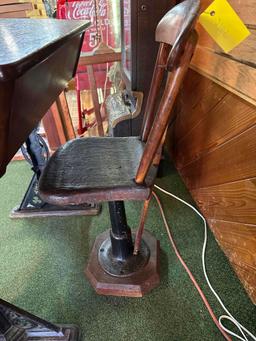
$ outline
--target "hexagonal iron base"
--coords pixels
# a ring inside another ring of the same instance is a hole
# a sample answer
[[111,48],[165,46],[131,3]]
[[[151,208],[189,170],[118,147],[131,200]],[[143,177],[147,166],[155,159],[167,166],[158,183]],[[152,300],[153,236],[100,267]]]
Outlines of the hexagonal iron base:
[[109,230],[108,230],[97,237],[93,246],[87,267],[86,268],[85,273],[89,281],[97,293],[103,295],[105,295],[135,297],[141,297],[143,296],[154,288],[159,285],[160,281],[159,268],[159,257],[160,243],[148,231],[144,231],[143,236],[143,243],[145,243],[150,252],[150,257],[143,267],[136,271],[132,271],[130,275],[120,276],[110,274],[105,271],[100,264],[98,256],[100,253],[99,251],[102,246],[103,242],[109,238]]

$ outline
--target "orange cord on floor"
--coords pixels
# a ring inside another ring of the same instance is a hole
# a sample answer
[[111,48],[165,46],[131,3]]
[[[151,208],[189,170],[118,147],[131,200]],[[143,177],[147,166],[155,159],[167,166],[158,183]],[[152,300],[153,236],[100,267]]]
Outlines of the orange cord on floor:
[[166,220],[161,202],[156,193],[152,191],[152,193],[158,204],[163,221],[169,238],[171,244],[174,250],[177,257],[188,274],[192,282],[196,288],[204,303],[209,313],[215,324],[226,340],[231,341],[232,341],[231,337],[223,330],[212,309],[208,301],[203,292],[192,273],[186,264],[179,252],[177,248],[174,240],[170,231],[169,226]]

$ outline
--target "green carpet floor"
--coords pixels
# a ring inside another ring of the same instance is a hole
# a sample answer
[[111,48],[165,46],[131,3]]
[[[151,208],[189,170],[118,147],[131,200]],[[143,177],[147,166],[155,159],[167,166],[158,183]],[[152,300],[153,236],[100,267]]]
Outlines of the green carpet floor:
[[[169,245],[156,203],[152,201],[146,226],[161,242],[161,285],[143,298],[125,298],[105,297],[96,295],[84,276],[84,270],[95,236],[110,227],[107,205],[103,205],[102,213],[96,217],[89,217],[11,220],[9,216],[10,210],[20,202],[31,177],[29,166],[24,162],[14,162],[9,165],[7,173],[0,181],[0,233],[1,237],[0,250],[0,297],[52,322],[78,324],[82,334],[81,340],[158,340],[222,340],[222,336],[216,328],[209,316],[197,293]],[[181,253],[200,284],[217,314],[221,313],[221,309],[206,285],[203,277],[201,265],[201,250],[203,239],[203,223],[190,209],[171,199],[161,195],[168,220]],[[218,246],[210,232],[207,253],[207,266],[210,279],[232,313],[253,332],[256,333],[256,309],[250,301],[224,255]],[[192,199],[174,168],[167,166],[165,176],[158,180],[158,184],[192,203]],[[127,202],[126,208],[129,225],[134,228],[138,225],[141,202]]]

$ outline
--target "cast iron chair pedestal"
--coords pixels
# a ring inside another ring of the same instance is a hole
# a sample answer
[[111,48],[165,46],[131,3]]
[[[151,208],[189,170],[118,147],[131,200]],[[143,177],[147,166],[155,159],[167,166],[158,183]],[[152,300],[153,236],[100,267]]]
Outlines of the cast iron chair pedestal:
[[[40,178],[39,185],[40,196],[49,203],[58,205],[79,204],[86,202],[109,202],[109,206],[112,229],[97,237],[91,253],[86,272],[87,277],[98,294],[137,297],[143,295],[158,285],[160,281],[159,270],[159,243],[148,231],[143,231],[150,198],[161,155],[162,147],[168,125],[172,117],[172,111],[178,92],[186,73],[197,42],[197,35],[194,29],[199,12],[200,1],[194,0],[186,0],[176,6],[163,17],[156,29],[156,41],[160,43],[158,54],[145,111],[142,133],[140,137],[94,137],[69,141],[52,155]],[[144,201],[139,227],[136,233],[133,247],[132,232],[127,225],[123,200],[140,200]],[[158,98],[163,81],[165,81],[165,87],[159,103]],[[78,161],[76,155],[81,155]],[[166,72],[168,77],[163,77]]]
[[134,249],[132,232],[126,221],[125,209],[123,201],[114,201],[108,203],[112,228],[108,231],[101,234],[96,238],[85,273],[91,284],[98,294],[120,296],[141,297],[160,283],[159,264],[159,242],[148,232],[145,230],[139,253],[136,255],[133,254]]

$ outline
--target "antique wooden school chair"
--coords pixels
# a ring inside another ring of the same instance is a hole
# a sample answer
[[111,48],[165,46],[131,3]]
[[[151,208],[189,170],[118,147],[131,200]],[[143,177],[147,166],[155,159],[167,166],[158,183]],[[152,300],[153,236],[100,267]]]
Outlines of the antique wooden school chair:
[[[170,120],[175,99],[188,68],[197,40],[197,35],[194,28],[199,11],[200,0],[186,0],[169,11],[162,19],[156,28],[156,39],[160,44],[147,103],[141,136],[135,137],[96,137],[71,140],[56,151],[50,159],[41,176],[39,186],[40,196],[47,202],[58,205],[75,205],[87,202],[99,202],[108,201],[112,228],[96,238],[86,270],[87,277],[98,294],[126,296],[141,296],[159,284],[158,254],[159,244],[155,238],[148,232],[143,230],[144,223],[159,161],[159,155],[167,127]],[[131,230],[127,225],[124,206],[124,200],[141,200],[145,201],[142,212],[140,226],[136,234],[134,243]],[[158,101],[160,86],[165,80],[165,86],[158,108],[154,107]]]

